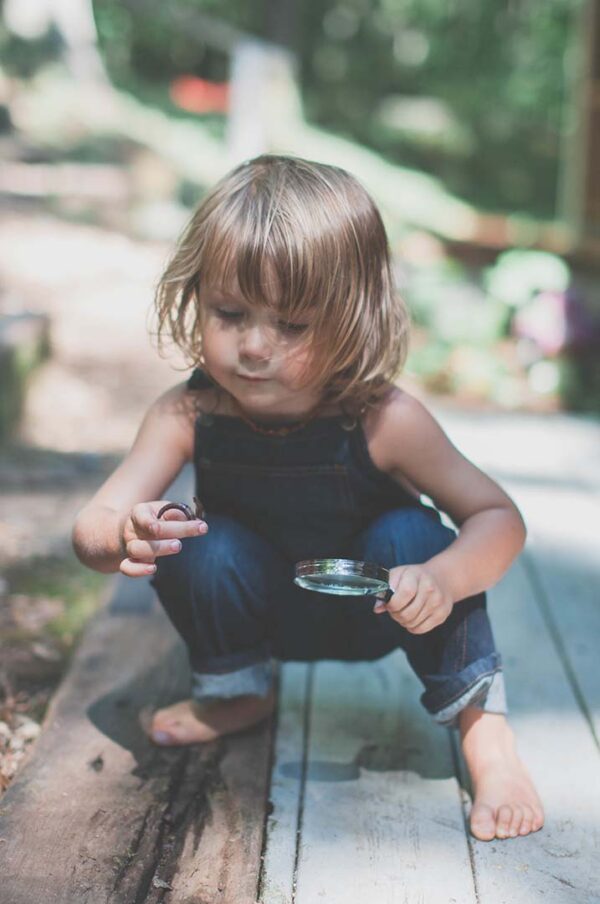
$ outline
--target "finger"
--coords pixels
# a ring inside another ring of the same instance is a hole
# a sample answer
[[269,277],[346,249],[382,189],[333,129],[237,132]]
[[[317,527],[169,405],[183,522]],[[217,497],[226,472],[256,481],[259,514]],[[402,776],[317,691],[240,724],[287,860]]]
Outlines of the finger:
[[155,535],[158,521],[157,514],[160,509],[162,502],[137,504],[132,510],[130,516],[132,532],[139,537],[149,538]]
[[399,614],[406,612],[408,608],[412,605],[413,599],[403,600],[402,597],[398,598],[395,594],[387,603],[383,600],[378,600],[373,609],[376,614],[380,614],[384,612],[388,612],[393,617],[397,620]]
[[171,539],[160,541],[149,541],[138,539],[133,539],[127,543],[126,550],[129,558],[142,562],[152,564],[158,556],[172,555],[181,551],[182,545],[181,540],[177,539]]
[[389,615],[404,628],[408,628],[408,624],[417,623],[419,616],[422,620],[422,605],[414,600],[403,608],[396,610],[389,610]]
[[121,573],[129,577],[143,577],[156,573],[156,565],[151,563],[144,563],[135,561],[129,558],[125,558],[120,564],[119,569]]
[[155,521],[152,530],[152,536],[159,540],[180,539],[202,535],[208,532],[208,526],[205,521],[198,519],[190,521],[177,518]]
[[395,612],[390,613],[395,618],[407,629],[415,625],[424,620],[427,616],[426,605],[426,601],[421,593],[418,593],[416,597],[405,607]]
[[162,519],[158,519],[150,514],[143,513],[133,520],[135,530],[138,537],[158,540],[190,537],[205,534],[208,530],[208,526],[204,520],[196,519],[189,521],[182,512],[175,510],[169,510]]
[[419,635],[427,633],[431,631],[438,626],[441,622],[433,616],[428,616],[426,619],[416,626],[411,628],[407,628],[410,634]]
[[417,593],[414,599],[402,612],[402,623],[409,631],[417,628],[433,615],[432,610],[431,590],[427,589],[421,584]]
[[393,595],[387,604],[387,611],[396,614],[400,612],[410,604],[418,593],[419,582],[417,576],[413,573],[406,571],[402,576],[395,590]]
[[189,520],[187,516],[184,512],[179,509],[173,509],[169,509],[163,514],[159,520],[164,521],[171,521],[176,520],[183,521],[187,521]]
[[[187,535],[193,535],[199,532],[197,526],[201,519],[188,520],[184,512],[177,509],[169,509],[161,519],[157,518],[158,513],[168,501],[158,500],[153,502],[137,504],[131,512],[131,521],[134,533],[139,537],[146,538],[161,537],[161,531],[164,531],[164,525],[168,524],[175,532],[183,525],[191,525],[191,534],[189,526]],[[166,536],[174,536],[173,531]]]

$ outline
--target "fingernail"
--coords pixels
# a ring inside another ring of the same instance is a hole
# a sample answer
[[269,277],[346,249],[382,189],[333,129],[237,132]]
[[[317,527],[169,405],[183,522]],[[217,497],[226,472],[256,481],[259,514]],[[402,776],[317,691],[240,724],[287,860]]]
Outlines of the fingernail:
[[179,540],[175,540],[171,542],[170,547],[173,551],[179,551],[182,547],[181,543]]
[[147,573],[155,573],[156,571],[156,565],[151,565],[147,567]]
[[208,528],[207,524],[203,522],[201,522],[198,526],[198,534],[202,534],[207,532]]
[[161,731],[153,732],[153,739],[158,743],[166,743],[171,740],[171,736],[167,733]]

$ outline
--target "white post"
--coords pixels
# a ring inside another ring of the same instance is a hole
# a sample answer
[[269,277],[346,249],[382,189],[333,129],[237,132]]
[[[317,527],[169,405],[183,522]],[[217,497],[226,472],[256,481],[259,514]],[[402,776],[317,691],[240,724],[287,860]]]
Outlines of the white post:
[[233,47],[230,83],[231,87],[227,139],[229,162],[233,165],[265,152],[286,149],[293,142],[294,125],[302,119],[301,105],[294,72],[294,56],[281,47],[252,39],[242,39]]

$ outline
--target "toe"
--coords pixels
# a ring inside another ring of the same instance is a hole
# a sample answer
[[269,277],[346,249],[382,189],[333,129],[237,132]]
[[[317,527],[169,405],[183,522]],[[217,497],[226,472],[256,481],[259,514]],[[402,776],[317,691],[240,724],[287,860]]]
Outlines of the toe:
[[496,825],[496,834],[498,838],[504,838],[508,837],[513,814],[512,807],[508,805],[503,805],[498,809],[498,813]]
[[520,831],[524,813],[522,805],[513,805],[512,808],[513,813],[509,827],[508,833],[510,837],[517,837]]
[[532,830],[533,820],[533,809],[527,805],[523,805],[523,817],[519,831],[519,834],[522,836],[529,834]]
[[537,807],[533,807],[533,816],[532,829],[534,832],[539,830],[543,827],[545,819],[543,810]]
[[489,805],[477,803],[473,805],[470,818],[470,826],[473,835],[480,840],[488,841],[495,837],[495,830],[496,822],[493,808]]

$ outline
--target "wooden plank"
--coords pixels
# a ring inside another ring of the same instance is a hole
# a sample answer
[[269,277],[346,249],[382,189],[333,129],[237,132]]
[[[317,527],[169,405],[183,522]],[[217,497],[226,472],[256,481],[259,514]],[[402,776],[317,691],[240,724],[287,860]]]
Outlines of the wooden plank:
[[29,904],[37,900],[59,904],[123,904],[190,901],[251,903],[256,900],[271,734],[267,725],[204,746],[185,749],[159,749],[150,743],[140,723],[148,719],[152,709],[181,697],[187,692],[185,652],[145,582],[118,577],[114,602],[90,623],[68,675],[52,703],[43,732],[31,758],[3,799],[0,809],[1,904]]
[[547,416],[483,414],[475,418],[465,413],[443,411],[440,418],[464,453],[503,483],[522,510],[529,530],[526,552],[490,595],[492,620],[498,645],[504,656],[511,724],[515,729],[520,750],[533,775],[546,808],[547,820],[543,831],[527,838],[487,844],[472,841],[480,904],[550,902],[600,902],[598,860],[600,821],[600,760],[591,728],[598,734],[600,684],[594,640],[599,634],[597,527],[600,496],[600,423],[595,419],[565,414]]
[[368,899],[384,904],[394,902],[428,904],[465,904],[476,901],[463,820],[447,730],[435,725],[417,702],[421,687],[399,651],[375,663],[320,662],[315,668],[315,684],[311,712],[306,785],[301,826],[301,840],[295,904],[311,904],[322,899],[329,904],[361,904]]
[[492,472],[503,484],[510,483],[512,487],[554,491],[563,488],[579,489],[587,493],[600,493],[600,421],[593,418],[569,414],[537,415],[523,413],[483,412],[472,413],[434,406],[433,410],[450,437],[467,456],[485,470]]
[[276,738],[269,796],[269,816],[267,821],[265,850],[259,899],[262,904],[287,904],[293,900],[297,846],[297,831],[302,799],[304,767],[304,755],[309,675],[313,667],[303,663],[285,663],[280,670]]
[[600,635],[600,559],[597,527],[600,516],[600,502],[592,496],[565,488],[553,490],[550,502],[547,493],[527,489],[519,491],[519,500],[526,517],[529,529],[529,540],[525,562],[541,613],[569,682],[596,738],[596,743],[600,745],[600,670],[598,666],[597,639]]
[[528,527],[527,552],[524,561],[528,568],[529,579],[535,586],[537,603],[555,646],[555,653],[563,664],[566,678],[571,684],[596,738],[600,743],[600,671],[597,667],[596,639],[600,634],[600,563],[597,525],[600,512],[600,424],[597,420],[571,415],[556,415],[552,419],[528,416],[485,415],[482,421],[453,413],[445,417],[463,450],[481,466],[499,479],[520,507]]
[[504,657],[511,725],[515,730],[520,753],[531,772],[546,809],[546,824],[542,830],[528,837],[485,843],[471,839],[479,904],[563,904],[600,901],[600,867],[597,853],[600,848],[600,758],[587,724],[577,704],[536,603],[522,563],[518,561],[490,595],[490,610],[497,643]]

